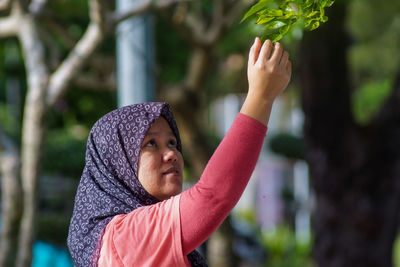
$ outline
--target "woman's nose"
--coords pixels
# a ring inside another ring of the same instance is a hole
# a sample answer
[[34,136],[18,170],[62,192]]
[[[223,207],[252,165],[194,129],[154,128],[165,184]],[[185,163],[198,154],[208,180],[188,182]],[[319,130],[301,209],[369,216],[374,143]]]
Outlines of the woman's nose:
[[175,152],[173,150],[169,149],[164,152],[163,157],[164,162],[172,162],[170,161],[175,162],[177,160],[177,156]]

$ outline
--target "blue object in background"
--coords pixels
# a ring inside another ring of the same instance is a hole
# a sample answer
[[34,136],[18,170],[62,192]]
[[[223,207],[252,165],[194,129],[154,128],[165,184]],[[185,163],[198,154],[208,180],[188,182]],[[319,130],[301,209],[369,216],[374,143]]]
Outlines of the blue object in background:
[[73,267],[72,261],[67,250],[63,248],[59,248],[47,243],[41,241],[37,241],[34,245],[33,252],[33,259],[31,267]]

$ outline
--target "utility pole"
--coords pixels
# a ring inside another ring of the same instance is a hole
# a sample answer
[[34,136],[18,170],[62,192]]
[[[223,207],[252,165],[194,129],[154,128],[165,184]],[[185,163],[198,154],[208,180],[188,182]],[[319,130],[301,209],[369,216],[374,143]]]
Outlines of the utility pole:
[[[117,32],[117,70],[118,92],[118,106],[120,107],[136,103],[154,101],[155,97],[155,90],[154,75],[155,71],[154,62],[154,34],[153,17],[149,14],[133,17],[122,22],[118,25]],[[122,11],[132,7],[135,3],[142,0],[117,0],[117,10]]]

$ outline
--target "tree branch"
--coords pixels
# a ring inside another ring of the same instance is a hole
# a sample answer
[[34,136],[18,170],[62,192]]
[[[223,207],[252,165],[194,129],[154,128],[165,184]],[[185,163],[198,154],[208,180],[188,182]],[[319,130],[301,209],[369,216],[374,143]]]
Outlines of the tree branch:
[[219,22],[224,16],[225,4],[225,0],[214,0],[212,17],[213,23],[211,24],[220,24],[220,22]]
[[[12,5],[12,7],[10,15],[6,18],[0,19],[0,38],[16,36],[18,35],[19,26],[21,23],[22,11],[21,7],[18,2],[19,1],[14,1]],[[10,2],[5,1],[5,6],[9,6]],[[2,4],[0,1],[0,5]]]
[[[213,45],[221,36],[225,30],[231,26],[243,11],[245,7],[249,5],[249,0],[239,0],[228,3],[224,0],[215,0],[213,4],[212,22],[207,29],[204,24],[204,19],[200,18],[200,15],[195,12],[180,14],[178,15],[179,19],[173,19],[177,16],[168,17],[164,15],[184,40],[196,47],[202,46],[204,47]],[[229,10],[224,10],[229,6]],[[182,20],[181,17],[185,17]]]
[[[210,45],[216,42],[220,37],[225,30],[231,26],[243,11],[245,7],[249,5],[248,0],[237,0],[230,4],[225,4],[223,0],[219,0],[215,2],[215,6],[213,14],[213,22],[205,34],[203,34],[204,38],[204,43]],[[225,14],[224,10],[226,6],[230,6],[230,9]]]
[[186,8],[178,7],[177,13],[170,15],[166,11],[162,10],[159,13],[175,30],[183,40],[187,42],[190,46],[195,46],[198,41],[193,39],[193,34],[185,27],[184,26],[183,22],[184,18],[186,15]]
[[0,127],[0,157],[4,155],[5,153],[10,154],[16,154],[17,152],[16,146],[13,143],[4,133],[2,129]]
[[82,38],[55,72],[51,75],[49,83],[48,93],[46,101],[48,105],[52,106],[57,100],[60,97],[64,94],[68,87],[68,85],[74,77],[81,69],[88,59],[93,53],[103,39],[104,30],[103,26],[104,20],[104,12],[101,7],[102,7],[101,3],[97,0],[90,0],[90,12],[91,21],[87,29]]
[[41,19],[44,23],[43,25],[46,30],[56,34],[62,41],[67,48],[72,49],[75,44],[76,44],[77,40],[75,37],[70,34],[65,26],[66,22],[61,20],[60,18],[53,14],[49,12],[44,12],[44,14],[42,14]]
[[192,52],[188,68],[188,72],[186,76],[185,82],[185,86],[184,87],[192,91],[200,90],[200,86],[207,71],[210,58],[209,53],[206,49],[198,48]]
[[28,266],[31,264],[32,248],[34,237],[34,232],[33,228],[36,215],[35,204],[39,175],[38,171],[40,162],[41,149],[43,144],[44,134],[43,120],[46,107],[44,101],[48,79],[48,72],[45,61],[45,50],[38,33],[37,23],[32,15],[24,15],[22,18],[18,37],[22,46],[23,53],[25,60],[25,66],[28,79],[28,88],[25,102],[22,139],[22,161],[21,173],[23,193],[23,213],[20,228],[18,253],[16,266]]
[[134,16],[143,14],[152,10],[155,10],[162,9],[177,3],[196,1],[194,0],[159,0],[155,2],[156,1],[150,0],[144,0],[142,1],[136,1],[134,5],[132,5],[131,9],[123,12],[114,12],[111,16],[111,20],[114,25],[115,25],[124,20]]
[[197,15],[193,13],[188,13],[185,18],[184,23],[185,21],[185,26],[188,27],[190,32],[192,32],[193,38],[199,40],[198,42],[200,43],[202,39],[201,37],[204,36],[205,32],[205,26],[202,19],[199,18],[198,15]]
[[233,7],[229,10],[231,11],[225,16],[224,17],[224,23],[225,27],[229,28],[239,17],[242,14],[246,7],[249,7],[250,4],[252,4],[252,1],[246,0],[238,0],[233,2],[235,3],[231,5]]
[[0,266],[6,266],[13,262],[17,248],[18,223],[21,213],[21,185],[19,180],[20,176],[20,158],[16,147],[11,140],[4,135],[0,128],[0,167],[2,179],[1,183],[2,187],[2,210],[1,215],[2,221],[0,245]]
[[192,12],[188,12],[188,8],[182,3],[177,9],[176,13],[170,15],[165,12],[160,12],[163,17],[174,27],[177,32],[190,46],[195,47],[199,47],[207,45],[206,38],[203,37],[206,35],[206,27],[204,23],[204,19],[201,19],[200,9],[196,9]]
[[104,9],[105,8],[104,4],[102,0],[89,0],[89,15],[91,22],[96,24],[99,25],[103,25],[105,16],[103,15],[105,14]]
[[0,10],[5,10],[9,8],[11,0],[0,0]]
[[[20,26],[22,23],[22,9],[20,5],[19,1],[13,1],[12,4],[11,11],[10,15],[6,18],[0,19],[0,38],[13,37],[18,35],[19,34]],[[8,8],[11,2],[9,1],[5,1],[5,5],[7,5],[7,9]],[[0,2],[1,6],[2,2]]]
[[96,72],[104,74],[109,74],[115,71],[115,67],[116,63],[115,61],[115,57],[111,56],[108,56],[104,54],[99,53],[95,53],[88,61],[88,65],[96,71]]
[[61,95],[63,95],[67,89],[69,83],[78,72],[79,72],[90,56],[101,42],[103,35],[102,30],[98,24],[91,22],[87,30],[81,40],[80,40],[72,51],[56,71],[52,74],[50,79],[48,93],[46,102],[50,106],[54,104]]
[[29,10],[31,14],[37,15],[41,14],[47,2],[47,0],[32,0],[30,5],[29,6]]
[[20,21],[19,17],[18,17],[14,15],[10,15],[9,17],[2,19],[0,19],[0,38],[4,38],[9,37],[16,36],[18,32],[19,21]]
[[86,75],[81,75],[74,78],[72,82],[73,82],[73,84],[83,89],[93,91],[116,91],[117,86],[115,77],[112,75],[102,78],[100,76],[100,78],[96,75],[92,75],[84,74]]
[[47,30],[42,27],[41,26],[38,30],[44,46],[48,48],[48,55],[49,53],[48,61],[48,65],[50,72],[56,68],[59,64],[61,60],[62,56],[61,57],[61,52],[58,45],[55,42],[55,40]]
[[37,26],[32,16],[26,15],[22,17],[19,23],[19,29],[18,36],[21,43],[22,48],[25,61],[25,66],[28,79],[29,86],[33,88],[44,88],[47,82],[47,78],[49,74],[46,67],[45,56],[45,49],[39,37]]
[[381,127],[392,129],[392,125],[394,121],[400,122],[400,66],[395,79],[393,90],[385,102],[382,106],[381,110],[375,118],[373,123]]

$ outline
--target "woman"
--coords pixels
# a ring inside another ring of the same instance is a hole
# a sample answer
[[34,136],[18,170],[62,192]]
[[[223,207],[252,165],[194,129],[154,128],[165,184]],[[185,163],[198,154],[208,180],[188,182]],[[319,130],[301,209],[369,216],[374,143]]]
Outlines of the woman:
[[265,135],[271,109],[275,99],[286,87],[291,77],[291,65],[288,54],[278,42],[274,44],[268,40],[262,44],[258,37],[249,51],[248,70],[249,91],[241,110],[229,131],[211,158],[198,183],[191,188],[181,193],[183,164],[181,144],[177,127],[168,103],[145,103],[124,107],[111,112],[100,119],[94,126],[89,135],[86,156],[86,163],[78,189],[68,239],[69,248],[76,266],[206,266],[204,259],[195,250],[223,221],[237,202],[246,186],[258,158]]

